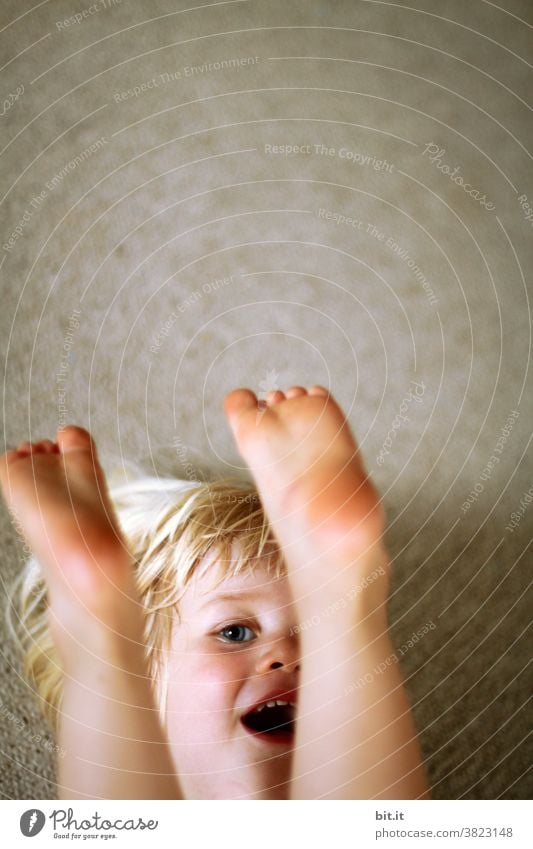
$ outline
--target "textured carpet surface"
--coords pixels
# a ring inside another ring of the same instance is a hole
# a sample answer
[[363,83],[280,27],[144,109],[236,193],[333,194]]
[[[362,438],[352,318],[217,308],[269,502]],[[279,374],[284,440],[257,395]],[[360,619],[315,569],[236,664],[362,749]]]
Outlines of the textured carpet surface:
[[[533,518],[531,469],[527,453],[531,433],[530,322],[527,276],[531,261],[533,186],[530,158],[531,4],[525,0],[489,2],[223,2],[203,6],[167,0],[84,3],[3,1],[0,8],[2,104],[1,346],[4,363],[3,445],[52,435],[64,420],[91,428],[111,469],[126,460],[142,461],[148,469],[192,476],[227,473],[240,464],[221,414],[223,394],[238,384],[264,389],[311,381],[328,385],[346,409],[388,511],[388,540],[395,568],[388,616],[415,713],[435,798],[525,798],[528,794],[525,703],[531,686],[526,676],[527,591]],[[0,791],[4,798],[55,798],[53,740],[24,681],[13,644],[4,629],[2,636],[0,731]],[[1,586],[3,595],[21,566],[22,544],[1,507]]]

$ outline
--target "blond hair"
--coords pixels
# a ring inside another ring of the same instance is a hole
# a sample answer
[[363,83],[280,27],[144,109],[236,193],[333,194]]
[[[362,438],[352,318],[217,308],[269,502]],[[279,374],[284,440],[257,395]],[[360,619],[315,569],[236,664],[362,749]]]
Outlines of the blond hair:
[[[127,545],[134,558],[136,580],[145,612],[145,639],[146,655],[163,719],[166,700],[166,653],[169,648],[173,624],[179,616],[179,601],[192,577],[212,574],[213,578],[209,588],[214,589],[224,578],[252,570],[259,557],[275,579],[285,574],[285,567],[254,486],[241,481],[223,480],[208,482],[186,481],[173,478],[143,477],[134,481],[110,488],[109,492]],[[24,672],[39,699],[42,712],[56,731],[62,699],[63,678],[60,660],[49,630],[47,590],[42,570],[36,559],[31,557],[13,588],[10,603],[10,623],[22,651]],[[205,555],[214,555],[218,568],[212,569],[213,558]]]

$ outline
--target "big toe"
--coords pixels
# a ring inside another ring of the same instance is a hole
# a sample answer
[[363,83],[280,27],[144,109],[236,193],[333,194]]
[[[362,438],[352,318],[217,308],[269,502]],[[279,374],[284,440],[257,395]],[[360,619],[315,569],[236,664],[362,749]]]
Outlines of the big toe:
[[257,397],[251,390],[245,389],[235,389],[226,396],[224,403],[224,409],[227,417],[231,424],[239,420],[242,415],[252,410],[257,410]]
[[99,462],[95,443],[90,434],[83,428],[76,426],[68,426],[58,431],[56,438],[59,448],[59,452],[62,457],[64,468],[68,478],[73,481],[84,481],[92,488],[96,482],[99,490],[105,486],[105,477]]
[[329,391],[324,387],[320,385],[314,384],[309,389],[309,395],[314,396],[325,397],[329,397]]
[[90,450],[94,453],[96,452],[96,447],[89,433],[83,428],[71,425],[62,429],[57,432],[57,442],[62,454],[70,453],[71,451]]

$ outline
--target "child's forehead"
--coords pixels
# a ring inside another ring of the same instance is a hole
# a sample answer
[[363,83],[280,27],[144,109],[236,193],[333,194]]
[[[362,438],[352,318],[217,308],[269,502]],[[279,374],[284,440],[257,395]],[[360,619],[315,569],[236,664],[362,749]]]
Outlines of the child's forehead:
[[205,568],[196,573],[192,578],[187,589],[190,598],[201,601],[213,596],[228,596],[265,597],[271,595],[278,589],[283,579],[276,577],[267,558],[258,558],[249,563],[236,574],[229,571],[228,566],[215,553],[206,561]]

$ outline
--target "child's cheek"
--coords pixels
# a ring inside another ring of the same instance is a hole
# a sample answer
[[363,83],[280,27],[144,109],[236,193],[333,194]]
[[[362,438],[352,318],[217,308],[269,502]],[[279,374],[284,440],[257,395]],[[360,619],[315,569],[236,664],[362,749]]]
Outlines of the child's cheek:
[[234,682],[236,676],[245,665],[244,652],[237,652],[221,648],[215,645],[211,647],[197,656],[197,665],[198,673],[202,680],[213,685],[227,685],[231,682]]

